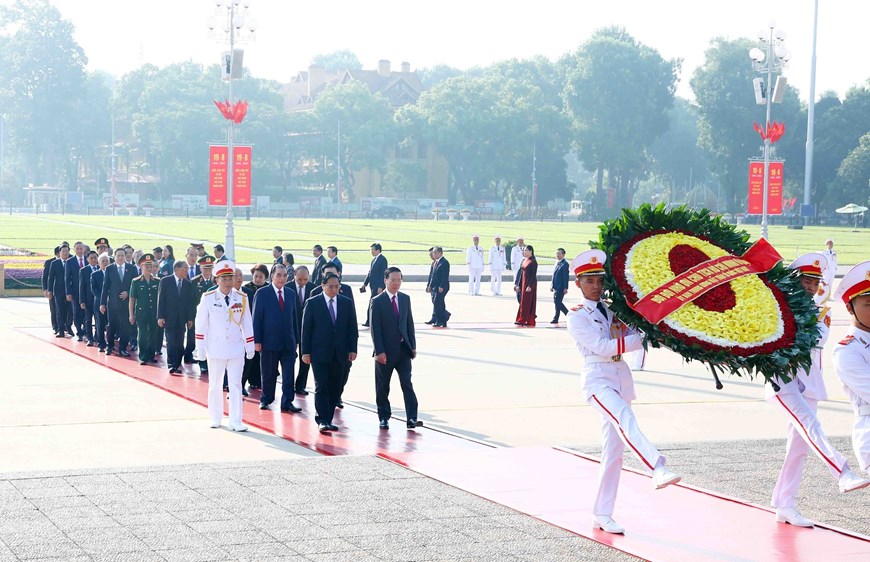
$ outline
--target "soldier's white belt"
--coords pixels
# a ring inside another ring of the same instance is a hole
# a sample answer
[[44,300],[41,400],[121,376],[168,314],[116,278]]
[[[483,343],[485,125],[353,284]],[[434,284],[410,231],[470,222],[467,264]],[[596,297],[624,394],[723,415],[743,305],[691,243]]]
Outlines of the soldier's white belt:
[[861,416],[866,416],[870,415],[870,405],[866,404],[858,407],[858,415]]
[[602,356],[585,356],[585,364],[587,365],[601,363],[615,363],[621,361],[621,356],[608,357]]

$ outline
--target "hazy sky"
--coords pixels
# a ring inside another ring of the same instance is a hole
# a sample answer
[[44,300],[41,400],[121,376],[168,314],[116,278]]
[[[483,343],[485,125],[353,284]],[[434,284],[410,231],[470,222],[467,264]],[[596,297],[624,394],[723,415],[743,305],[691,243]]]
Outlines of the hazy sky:
[[[287,0],[252,0],[249,15],[259,22],[256,41],[245,45],[245,63],[255,75],[285,82],[298,71],[306,68],[314,55],[347,48],[356,53],[366,68],[373,68],[379,59],[389,59],[395,68],[403,61],[409,61],[414,69],[442,63],[463,69],[505,59],[543,55],[553,60],[582,43],[595,28],[617,24],[667,58],[678,57],[684,59],[679,95],[692,96],[688,83],[712,37],[753,37],[772,19],[787,32],[792,59],[786,74],[805,100],[809,90],[813,0],[532,0],[444,0],[423,2],[411,0],[317,0],[310,2]],[[89,69],[122,74],[148,61],[159,66],[178,61],[217,62],[223,45],[209,38],[205,22],[214,12],[214,0],[160,0],[134,1],[53,0],[60,12],[76,26],[76,37],[89,58]],[[870,5],[867,0],[820,0],[816,94],[832,89],[842,94],[850,87],[870,79],[870,62],[865,44]]]

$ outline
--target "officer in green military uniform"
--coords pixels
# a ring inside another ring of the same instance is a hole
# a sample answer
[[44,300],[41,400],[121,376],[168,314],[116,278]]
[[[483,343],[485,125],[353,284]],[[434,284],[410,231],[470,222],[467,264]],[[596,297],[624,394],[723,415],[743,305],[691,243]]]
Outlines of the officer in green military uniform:
[[[214,265],[216,261],[215,257],[208,255],[204,255],[198,259],[198,264],[202,273],[192,278],[191,282],[194,288],[194,299],[195,301],[194,308],[198,307],[203,294],[217,287],[217,282],[213,275]],[[199,365],[201,374],[208,374],[208,367],[206,361],[199,361]]]
[[158,279],[154,275],[155,259],[153,254],[147,253],[140,258],[138,264],[141,270],[141,275],[133,279],[129,294],[129,319],[131,324],[138,326],[138,354],[141,365],[156,363],[155,354],[160,343],[158,339],[157,311]]

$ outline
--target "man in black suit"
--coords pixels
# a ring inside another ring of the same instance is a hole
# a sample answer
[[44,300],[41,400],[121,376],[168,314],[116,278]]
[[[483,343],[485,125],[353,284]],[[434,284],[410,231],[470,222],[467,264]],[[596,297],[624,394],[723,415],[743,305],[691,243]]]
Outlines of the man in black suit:
[[391,409],[388,397],[392,371],[397,371],[404,398],[408,429],[424,425],[417,420],[418,404],[411,380],[412,368],[412,361],[416,356],[416,345],[414,325],[409,296],[399,292],[402,281],[402,273],[397,267],[390,267],[384,272],[385,290],[372,299],[370,312],[371,334],[374,349],[375,365],[376,400],[381,429],[388,429],[388,421],[391,416]]
[[315,259],[313,265],[311,273],[311,283],[316,287],[321,285],[322,275],[322,268],[327,262],[325,256],[323,256],[323,250],[321,245],[318,244],[313,246],[312,253]]
[[282,384],[282,394],[280,408],[282,412],[298,412],[302,409],[293,404],[294,392],[294,367],[299,337],[297,318],[297,300],[292,290],[286,286],[287,278],[287,269],[282,265],[278,264],[273,267],[270,285],[265,286],[257,291],[253,313],[253,324],[255,351],[260,353],[262,380],[262,391],[260,401],[260,409],[265,411],[274,400],[278,373],[279,363],[281,368]]
[[450,284],[449,280],[450,272],[450,264],[443,255],[443,248],[436,245],[433,249],[433,257],[435,258],[430,285],[430,289],[432,296],[433,305],[434,323],[434,327],[446,327],[451,314],[446,309],[445,298],[450,289]]
[[340,282],[338,275],[332,272],[326,272],[321,283],[323,297],[312,297],[307,301],[303,315],[301,338],[302,361],[312,367],[315,379],[315,405],[320,433],[339,430],[332,422],[348,363],[356,360],[357,352],[358,332],[355,308],[351,300],[339,294]]
[[80,290],[79,286],[80,276],[80,271],[86,267],[87,263],[84,249],[84,245],[80,240],[74,243],[74,254],[65,262],[66,290],[66,299],[72,309],[72,321],[78,341],[83,341],[85,336],[84,325],[84,309],[80,308],[79,296]]
[[[352,365],[351,361],[346,364],[346,369],[342,379],[341,387],[336,400],[336,407],[342,409],[344,406],[342,399],[343,391],[349,379],[349,373]],[[340,283],[339,295],[346,297],[354,304],[354,300],[353,291],[351,287],[344,283]],[[336,274],[341,281],[341,273],[337,269],[333,262],[328,262],[324,267],[322,271],[324,276],[328,273]],[[323,285],[314,288],[311,292],[311,298],[323,293]]]
[[57,333],[59,328],[56,323],[56,313],[54,299],[49,296],[50,292],[49,285],[48,286],[49,273],[52,262],[59,258],[61,246],[56,246],[54,249],[54,257],[45,260],[41,279],[43,294],[48,299],[50,308],[51,324],[54,332]]
[[193,328],[196,311],[195,304],[194,288],[187,277],[188,267],[187,262],[178,260],[174,263],[173,274],[160,280],[158,288],[157,305],[157,325],[165,331],[167,350],[167,365],[171,375],[182,375],[181,366],[184,353],[185,337],[185,330]]
[[130,331],[128,299],[131,283],[137,273],[132,264],[126,263],[126,253],[122,247],[115,251],[115,262],[105,270],[100,305],[100,311],[108,315],[107,346],[106,355],[111,355],[114,345],[114,339],[117,334],[119,341],[118,354],[123,357],[129,357],[127,347],[130,337]]
[[431,261],[425,291],[430,296],[430,300],[432,300],[433,306],[433,311],[430,319],[424,322],[429,325],[435,324],[436,320],[436,317],[434,309],[434,295],[431,290],[431,284],[435,266],[434,247],[429,247],[428,254]]
[[106,339],[107,321],[107,315],[100,311],[100,303],[105,273],[105,271],[109,264],[109,258],[107,253],[102,253],[98,258],[99,268],[91,274],[90,279],[91,292],[93,296],[92,306],[94,311],[95,327],[95,340],[99,348],[99,352],[105,352],[107,345]]
[[87,265],[79,271],[79,295],[78,300],[80,309],[84,311],[83,326],[84,334],[88,341],[87,346],[92,347],[96,344],[94,334],[94,296],[92,292],[90,279],[93,273],[100,268],[98,266],[97,254],[94,250],[87,253]]
[[283,249],[280,245],[273,246],[272,255],[274,260],[273,264],[283,264]]
[[327,250],[327,260],[329,264],[333,264],[337,270],[337,274],[341,277],[343,266],[342,262],[340,260],[337,256],[338,250],[336,246],[328,246],[326,250]]
[[378,243],[373,243],[370,247],[373,258],[371,262],[369,271],[360,290],[364,294],[368,285],[371,291],[370,297],[370,301],[365,322],[362,326],[369,326],[371,305],[371,300],[384,290],[384,273],[388,267],[388,263],[386,257],[382,255],[382,246]]
[[568,273],[569,265],[565,257],[565,250],[559,247],[556,252],[556,263],[551,283],[551,291],[553,295],[555,310],[555,315],[550,324],[558,324],[560,313],[567,315],[568,310],[563,301],[565,295],[568,291],[569,271]]
[[[305,304],[312,295],[312,291],[316,288],[313,284],[309,282],[309,271],[307,266],[301,265],[294,271],[294,281],[287,286],[292,289],[296,304],[295,310],[296,314],[297,333],[301,333],[302,317]],[[306,388],[310,366],[301,361],[301,347],[298,351],[299,363],[294,389],[295,394],[302,396],[309,394]],[[297,339],[297,343],[301,345],[301,341]]]
[[71,309],[70,304],[66,299],[66,263],[69,259],[70,250],[68,245],[61,245],[58,258],[51,262],[48,274],[47,283],[47,296],[54,302],[55,320],[56,329],[55,331],[56,337],[64,337],[66,331],[72,336],[74,335],[71,326]]

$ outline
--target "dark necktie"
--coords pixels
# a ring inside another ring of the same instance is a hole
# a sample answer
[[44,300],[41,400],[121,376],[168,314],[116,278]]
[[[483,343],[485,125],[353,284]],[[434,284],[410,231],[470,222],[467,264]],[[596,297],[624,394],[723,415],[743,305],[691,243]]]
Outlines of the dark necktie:
[[336,322],[336,314],[334,306],[334,301],[333,299],[329,299],[328,303],[328,307],[331,319],[334,326],[335,326]]
[[278,290],[278,299],[279,307],[282,312],[284,311],[284,305],[283,290]]
[[397,305],[396,296],[393,296],[391,300],[392,302],[392,307],[395,315],[398,320],[399,317],[399,310]]
[[300,307],[304,304],[304,287],[298,286],[297,285],[298,291],[298,299]]
[[606,319],[609,319],[606,309],[603,304],[599,301],[597,304],[597,308]]
[[225,301],[227,306],[229,306],[230,302],[229,295],[225,295]]
[[191,278],[195,277],[195,266],[191,266],[190,269],[189,274],[189,278]]
[[179,296],[181,295],[182,280],[180,279],[178,279],[177,284],[177,288]]
[[84,268],[84,259],[81,257],[79,257],[79,263],[80,269]]

